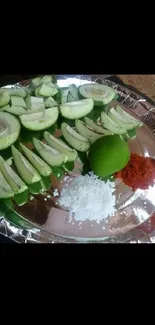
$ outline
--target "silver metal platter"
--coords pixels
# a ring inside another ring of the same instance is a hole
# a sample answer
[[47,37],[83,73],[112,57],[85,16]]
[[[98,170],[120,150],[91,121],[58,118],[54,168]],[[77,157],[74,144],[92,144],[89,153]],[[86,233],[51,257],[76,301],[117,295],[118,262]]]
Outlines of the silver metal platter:
[[[109,216],[107,220],[99,224],[86,221],[81,224],[74,222],[70,224],[67,220],[67,212],[56,209],[53,205],[51,200],[44,200],[45,196],[41,195],[22,207],[16,208],[14,212],[8,209],[0,208],[0,233],[1,233],[19,243],[77,243],[81,242],[88,243],[103,243],[146,242],[155,242],[155,187],[146,191],[138,191],[134,194],[130,189],[120,182],[116,181],[116,206],[117,210],[114,216]],[[137,130],[137,134],[136,139],[129,142],[129,145],[132,152],[155,158],[155,107],[153,106],[138,94],[101,76],[91,76],[81,75],[73,77],[57,76],[58,80],[58,85],[63,86],[67,86],[72,83],[79,85],[93,81],[109,85],[114,88],[119,96],[118,100],[127,112],[136,116],[144,122],[143,126]],[[17,87],[29,85],[30,80],[26,80],[19,84],[15,85],[8,85]],[[51,182],[57,182],[54,178]],[[55,185],[60,186],[59,182]]]

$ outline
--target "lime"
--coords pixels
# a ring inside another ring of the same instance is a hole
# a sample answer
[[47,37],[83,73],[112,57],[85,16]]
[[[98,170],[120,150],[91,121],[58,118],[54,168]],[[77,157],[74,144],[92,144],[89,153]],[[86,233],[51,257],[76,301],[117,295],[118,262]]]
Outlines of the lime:
[[124,168],[128,162],[130,157],[130,151],[128,145],[128,143],[121,139],[119,135],[108,135],[110,136],[105,136],[99,139],[92,144],[90,148],[89,154],[89,158],[90,166],[93,172],[97,175],[101,177],[105,177],[114,173]]

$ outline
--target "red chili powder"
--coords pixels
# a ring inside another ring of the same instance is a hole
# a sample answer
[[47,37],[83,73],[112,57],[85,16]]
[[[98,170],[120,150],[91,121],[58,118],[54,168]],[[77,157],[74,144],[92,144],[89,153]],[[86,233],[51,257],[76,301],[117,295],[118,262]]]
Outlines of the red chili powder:
[[117,178],[121,178],[125,184],[132,188],[134,191],[138,189],[146,189],[150,186],[154,184],[155,178],[155,160],[151,158],[147,157],[140,156],[134,153],[132,153],[130,157],[130,159],[128,163],[124,169],[120,171],[115,173],[115,177]]

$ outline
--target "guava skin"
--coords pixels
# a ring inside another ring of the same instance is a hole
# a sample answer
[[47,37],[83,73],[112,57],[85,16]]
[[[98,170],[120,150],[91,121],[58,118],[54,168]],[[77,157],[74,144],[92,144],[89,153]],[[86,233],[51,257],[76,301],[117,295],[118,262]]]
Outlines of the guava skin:
[[89,151],[89,156],[88,156],[91,169],[97,175],[101,177],[106,177],[113,174],[118,171],[119,171],[124,168],[127,164],[130,158],[130,152],[129,148],[128,143],[121,139],[119,135],[108,135],[110,136],[105,136],[99,139],[92,144]]

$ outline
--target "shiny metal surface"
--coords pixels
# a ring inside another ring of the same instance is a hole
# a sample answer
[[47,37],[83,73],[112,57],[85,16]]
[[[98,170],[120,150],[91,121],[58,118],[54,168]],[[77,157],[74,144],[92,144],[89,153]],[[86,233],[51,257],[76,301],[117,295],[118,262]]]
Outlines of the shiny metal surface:
[[[87,222],[83,223],[82,227],[75,223],[70,225],[66,223],[65,215],[61,210],[60,219],[56,210],[51,209],[48,215],[47,221],[40,225],[35,222],[20,215],[16,220],[7,212],[0,212],[0,232],[19,243],[52,243],[87,242],[124,243],[122,242],[141,243],[151,243],[155,242],[155,188],[147,191],[138,191],[134,193],[121,183],[117,181],[116,185],[117,205],[117,212],[114,217],[109,218],[109,222],[97,225]],[[113,87],[120,96],[119,101],[127,111],[139,117],[145,124],[142,128],[138,130],[136,140],[131,141],[130,145],[131,151],[148,156],[155,157],[155,108],[139,95],[134,92],[100,76],[88,76],[80,75],[73,79],[60,77],[59,84],[64,86],[74,82],[78,85],[88,82],[96,81]],[[27,86],[30,81],[26,81],[21,84]]]

